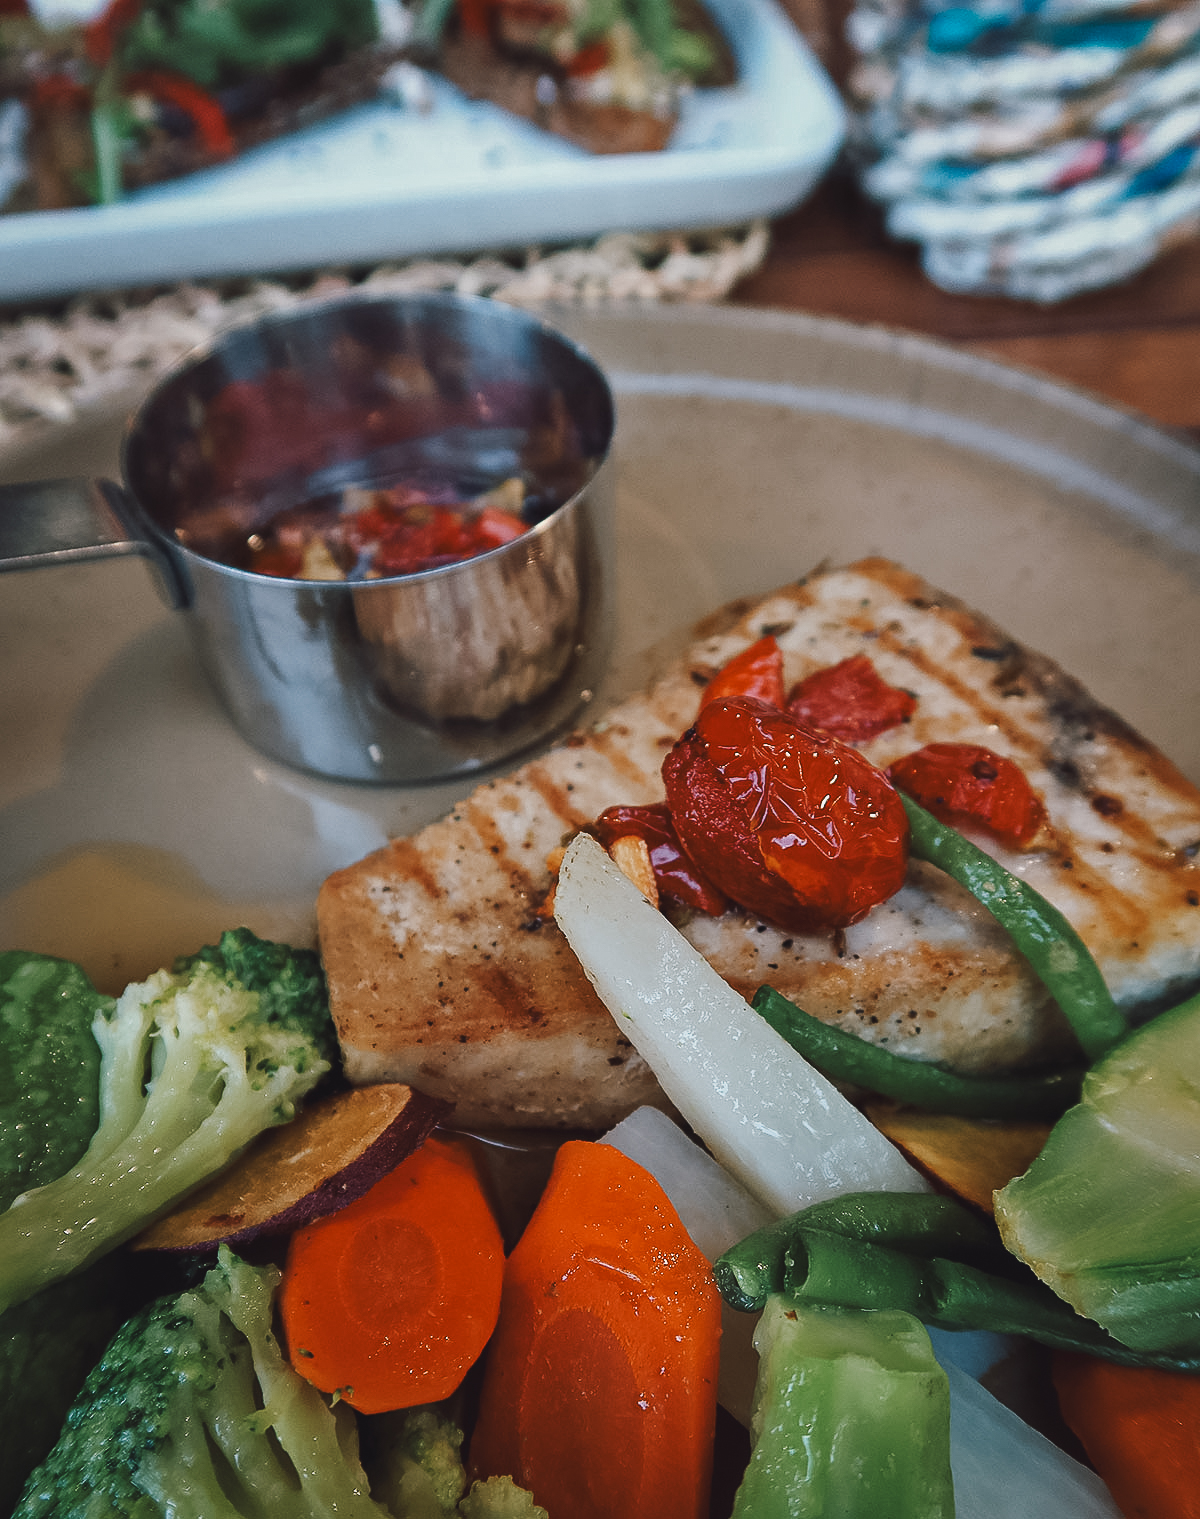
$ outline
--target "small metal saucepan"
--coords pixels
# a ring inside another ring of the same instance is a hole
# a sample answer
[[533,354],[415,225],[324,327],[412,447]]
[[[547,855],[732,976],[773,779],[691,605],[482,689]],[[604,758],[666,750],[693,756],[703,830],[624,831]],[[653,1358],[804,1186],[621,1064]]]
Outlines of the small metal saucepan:
[[[615,410],[605,377],[588,355],[535,317],[487,300],[437,294],[395,297],[349,295],[262,318],[225,334],[170,372],[131,418],[122,447],[123,486],[111,481],[63,480],[0,488],[0,568],[12,569],[134,552],[150,557],[168,602],[185,614],[201,661],[238,730],[256,747],[281,761],[320,774],[356,781],[413,782],[475,771],[529,748],[566,726],[597,683],[610,645],[613,599],[611,444]],[[474,557],[410,573],[340,579],[282,578],[253,569],[253,547],[282,510],[303,517],[307,503],[345,502],[404,481],[453,478],[467,491],[507,478],[524,482],[523,533]]]

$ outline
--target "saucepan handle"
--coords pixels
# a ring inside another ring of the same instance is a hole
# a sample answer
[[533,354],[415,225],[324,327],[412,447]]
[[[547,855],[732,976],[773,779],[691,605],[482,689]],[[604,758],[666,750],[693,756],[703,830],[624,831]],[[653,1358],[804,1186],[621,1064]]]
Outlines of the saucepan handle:
[[136,554],[147,558],[155,570],[160,594],[172,609],[184,608],[191,599],[181,567],[164,547],[138,529],[138,512],[122,486],[110,480],[74,477],[0,486],[0,571],[31,568]]

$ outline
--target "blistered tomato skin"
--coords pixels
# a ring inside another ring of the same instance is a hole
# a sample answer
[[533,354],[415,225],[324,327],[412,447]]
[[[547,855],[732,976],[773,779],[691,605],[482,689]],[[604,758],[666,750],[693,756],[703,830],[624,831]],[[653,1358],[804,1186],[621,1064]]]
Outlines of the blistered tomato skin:
[[848,927],[900,889],[908,864],[908,824],[901,799],[885,774],[855,750],[824,733],[808,728],[768,704],[747,697],[706,704],[694,725],[676,745],[662,767],[668,803],[681,843],[700,868],[739,905],[786,930],[805,933]]
[[699,869],[682,847],[668,808],[662,804],[638,806],[616,806],[606,809],[593,825],[602,843],[608,848],[620,837],[634,834],[646,842],[659,894],[699,911],[715,916],[725,911],[728,905],[726,897]]
[[956,827],[979,827],[1012,848],[1027,848],[1046,822],[1044,807],[1019,765],[985,747],[962,743],[933,743],[891,764],[888,773],[895,784],[941,821]]

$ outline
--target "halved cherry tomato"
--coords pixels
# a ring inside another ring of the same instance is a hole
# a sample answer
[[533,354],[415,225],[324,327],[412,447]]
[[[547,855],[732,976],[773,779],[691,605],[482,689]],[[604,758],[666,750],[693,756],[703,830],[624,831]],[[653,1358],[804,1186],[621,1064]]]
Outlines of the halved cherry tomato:
[[908,855],[908,825],[902,801],[885,774],[852,748],[760,701],[738,698],[708,703],[662,766],[668,803],[682,846],[708,876],[738,904],[785,929],[802,933],[847,927],[895,893],[904,880]]
[[1045,809],[1019,765],[983,746],[951,742],[931,744],[893,763],[887,771],[894,784],[940,820],[951,825],[981,828],[1003,843],[1015,848],[1027,848],[1045,822]]
[[783,667],[782,655],[774,635],[767,634],[728,661],[706,686],[702,696],[702,705],[712,701],[744,696],[758,699],[782,708],[784,696]]
[[786,710],[801,722],[829,733],[847,743],[863,742],[907,720],[915,709],[917,700],[911,693],[885,683],[868,657],[860,653],[829,667],[816,671],[797,684],[786,699]]
[[669,809],[665,804],[642,806],[616,806],[606,809],[595,822],[596,833],[607,848],[618,838],[634,834],[646,841],[659,893],[697,910],[715,916],[725,911],[729,901],[689,857],[679,840]]

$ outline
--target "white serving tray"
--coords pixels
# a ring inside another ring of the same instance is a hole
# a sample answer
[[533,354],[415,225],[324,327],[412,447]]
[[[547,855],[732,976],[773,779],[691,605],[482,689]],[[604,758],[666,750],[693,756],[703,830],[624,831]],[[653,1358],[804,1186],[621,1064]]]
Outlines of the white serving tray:
[[428,112],[381,100],[247,154],[236,163],[140,192],[113,206],[0,217],[0,301],[198,278],[364,264],[436,253],[465,253],[582,239],[613,230],[664,230],[729,225],[779,213],[800,202],[829,166],[841,144],[845,118],[839,97],[808,46],[773,0],[708,0],[734,51],[740,75],[733,87],[690,92],[671,143],[659,153],[593,156],[487,104],[474,102],[437,80]]

